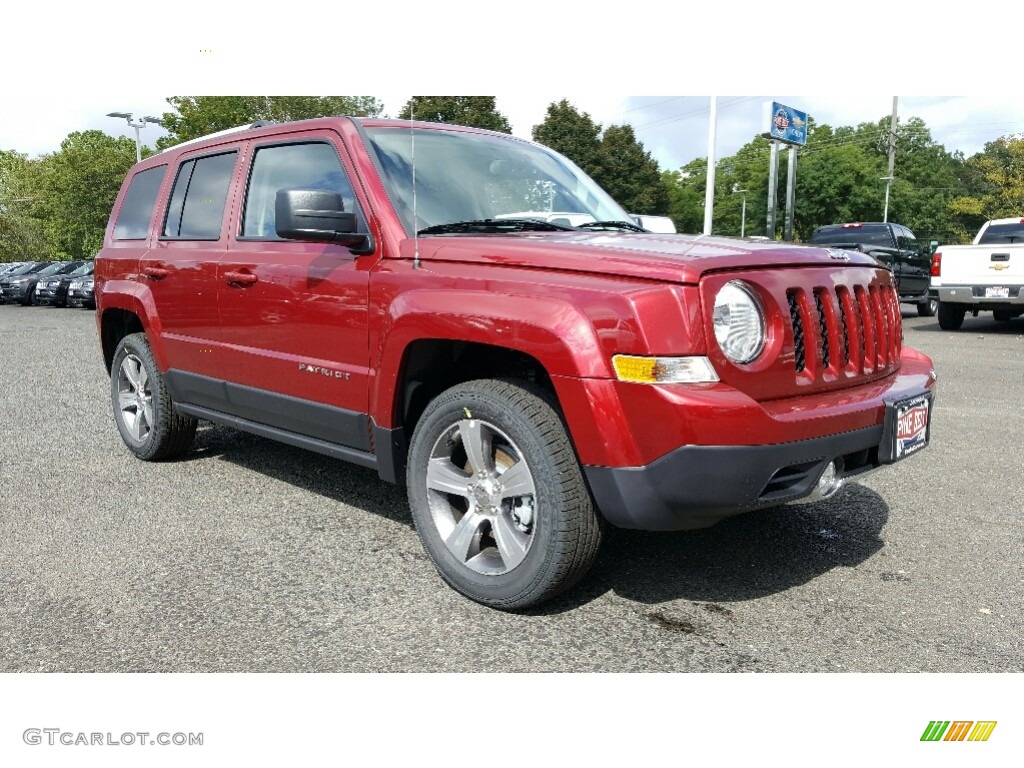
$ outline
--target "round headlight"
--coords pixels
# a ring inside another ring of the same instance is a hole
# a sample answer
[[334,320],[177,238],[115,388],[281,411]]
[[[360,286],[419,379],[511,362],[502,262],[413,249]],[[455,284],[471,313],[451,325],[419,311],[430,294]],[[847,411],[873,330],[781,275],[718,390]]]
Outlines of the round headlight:
[[713,322],[716,339],[724,354],[731,360],[737,363],[750,363],[763,351],[766,339],[766,329],[764,316],[759,303],[752,289],[740,281],[733,280],[725,284],[716,295],[713,313]]

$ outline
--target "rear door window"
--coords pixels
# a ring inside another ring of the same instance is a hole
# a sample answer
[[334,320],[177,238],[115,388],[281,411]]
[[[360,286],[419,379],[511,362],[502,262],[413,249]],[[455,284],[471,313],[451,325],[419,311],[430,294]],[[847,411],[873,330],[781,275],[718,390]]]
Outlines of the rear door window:
[[115,225],[113,238],[119,240],[147,239],[155,201],[168,166],[164,165],[140,171],[132,178],[121,205]]
[[216,240],[220,238],[226,200],[237,156],[237,151],[186,160],[179,168],[172,191],[163,233],[164,238],[199,240]]

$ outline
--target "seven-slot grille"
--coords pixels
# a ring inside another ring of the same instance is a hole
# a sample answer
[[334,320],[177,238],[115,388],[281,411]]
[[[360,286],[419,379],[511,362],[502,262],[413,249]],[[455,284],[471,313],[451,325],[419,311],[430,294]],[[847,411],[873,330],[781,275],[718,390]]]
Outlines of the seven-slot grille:
[[898,298],[894,289],[888,285],[869,285],[816,287],[811,290],[792,288],[786,291],[794,343],[794,367],[797,374],[814,379],[824,371],[868,375],[899,363],[902,343],[902,326]]

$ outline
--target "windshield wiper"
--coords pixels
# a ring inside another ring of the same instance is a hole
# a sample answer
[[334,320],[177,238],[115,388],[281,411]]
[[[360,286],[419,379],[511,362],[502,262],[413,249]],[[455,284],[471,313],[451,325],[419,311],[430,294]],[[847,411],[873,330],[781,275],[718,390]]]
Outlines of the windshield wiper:
[[627,221],[596,221],[580,224],[575,228],[580,229],[614,230],[645,233],[649,232],[649,230]]
[[470,233],[502,233],[532,231],[574,231],[574,228],[540,220],[527,218],[514,219],[494,219],[472,220],[435,225],[418,230],[417,235]]

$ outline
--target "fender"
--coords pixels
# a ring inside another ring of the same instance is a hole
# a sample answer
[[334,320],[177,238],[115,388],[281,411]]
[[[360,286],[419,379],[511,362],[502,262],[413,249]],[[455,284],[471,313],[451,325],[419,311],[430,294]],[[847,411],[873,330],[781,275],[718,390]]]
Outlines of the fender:
[[163,331],[151,292],[147,285],[131,280],[123,279],[110,279],[103,282],[96,291],[97,301],[97,322],[102,343],[102,335],[103,317],[106,312],[112,309],[124,310],[135,314],[143,325],[151,351],[159,368],[163,373],[167,370],[168,364],[163,342]]
[[518,351],[537,359],[551,376],[606,379],[612,376],[610,364],[591,319],[573,304],[546,296],[541,298],[464,289],[419,289],[405,292],[395,297],[388,307],[382,322],[376,356],[371,362],[375,373],[369,409],[378,425],[392,427],[396,422],[395,399],[399,371],[406,348],[413,342],[429,339],[475,342]]

